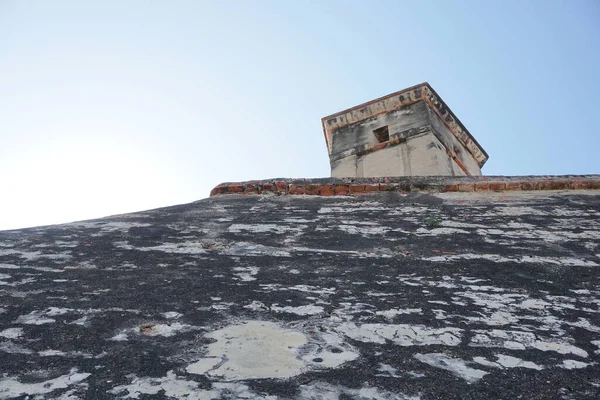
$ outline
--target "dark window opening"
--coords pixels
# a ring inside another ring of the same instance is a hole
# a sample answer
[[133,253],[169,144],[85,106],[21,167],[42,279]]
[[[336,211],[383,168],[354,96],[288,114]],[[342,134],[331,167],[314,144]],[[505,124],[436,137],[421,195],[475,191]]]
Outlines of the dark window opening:
[[387,125],[380,128],[373,130],[373,132],[379,142],[381,143],[389,141],[389,132],[388,127]]

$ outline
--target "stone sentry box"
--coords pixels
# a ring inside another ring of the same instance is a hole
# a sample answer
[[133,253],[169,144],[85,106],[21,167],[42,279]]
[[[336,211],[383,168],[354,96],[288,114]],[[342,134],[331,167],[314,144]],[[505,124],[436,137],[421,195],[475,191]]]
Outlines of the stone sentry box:
[[488,155],[441,99],[428,83],[418,85],[329,116],[322,119],[323,128],[330,159],[331,177],[379,177],[402,176],[481,176],[481,168],[488,159]]

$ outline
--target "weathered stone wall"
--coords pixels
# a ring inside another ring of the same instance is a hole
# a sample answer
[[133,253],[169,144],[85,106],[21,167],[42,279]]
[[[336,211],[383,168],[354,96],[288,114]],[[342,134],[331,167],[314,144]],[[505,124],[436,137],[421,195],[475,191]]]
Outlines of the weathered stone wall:
[[[469,178],[266,181],[218,186],[226,193],[257,193],[270,187],[271,195],[225,195],[179,206],[68,224],[0,232],[0,398],[74,398],[303,399],[500,399],[527,398],[552,399],[598,399],[600,382],[600,181],[597,177]],[[357,197],[278,196],[274,193],[307,193],[318,185],[320,190],[379,191]]]
[[[481,168],[487,159],[487,155],[479,145],[428,84],[423,84],[384,97],[322,119],[330,160],[332,177],[421,176],[459,176],[466,175],[477,176],[481,175]],[[386,135],[378,137],[375,131],[385,126],[390,140],[381,139]]]
[[[331,177],[373,177],[396,176],[463,176],[467,174],[473,176],[481,175],[480,165],[431,109],[424,100],[411,105],[363,120],[356,123],[338,128],[332,135],[332,150],[330,155]],[[380,143],[373,132],[376,128],[387,127],[389,134],[389,141]]]

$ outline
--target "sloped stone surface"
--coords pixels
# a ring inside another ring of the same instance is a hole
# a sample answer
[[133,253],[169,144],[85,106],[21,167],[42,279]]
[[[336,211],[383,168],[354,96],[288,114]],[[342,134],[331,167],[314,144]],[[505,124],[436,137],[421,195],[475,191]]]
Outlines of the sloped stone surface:
[[224,195],[185,205],[70,224],[0,232],[0,398],[156,398],[387,399],[542,398],[546,399],[597,398],[600,391],[600,192],[592,191],[546,192],[399,193],[390,192],[352,197]]

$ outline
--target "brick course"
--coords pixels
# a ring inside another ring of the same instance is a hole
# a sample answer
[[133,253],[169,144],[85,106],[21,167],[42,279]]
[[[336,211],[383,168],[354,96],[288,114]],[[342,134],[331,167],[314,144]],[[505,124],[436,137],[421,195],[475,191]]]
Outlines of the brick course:
[[225,194],[243,194],[252,195],[256,194],[330,196],[352,196],[384,191],[407,192],[424,192],[428,193],[443,192],[461,192],[486,191],[491,192],[514,191],[567,190],[600,190],[600,175],[589,175],[585,176],[501,177],[396,177],[339,179],[330,178],[320,179],[308,179],[272,180],[226,183],[218,185],[211,191],[210,197]]

